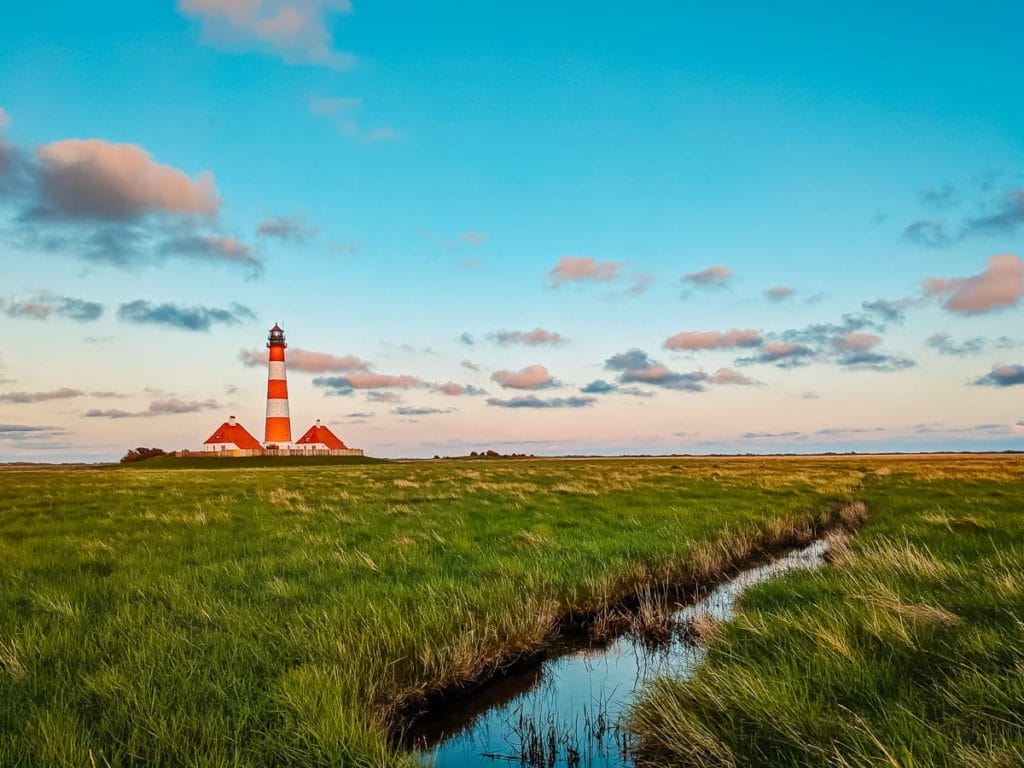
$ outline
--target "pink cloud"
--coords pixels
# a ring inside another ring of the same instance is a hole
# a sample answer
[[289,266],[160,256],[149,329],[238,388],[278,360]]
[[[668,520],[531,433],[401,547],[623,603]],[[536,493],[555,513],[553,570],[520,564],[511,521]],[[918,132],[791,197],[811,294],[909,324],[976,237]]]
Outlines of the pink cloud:
[[[339,356],[297,348],[290,348],[287,353],[287,369],[311,373],[342,372],[364,372],[369,370],[369,363],[361,358],[351,355]],[[243,350],[239,351],[239,359],[246,365],[250,367],[266,366],[268,358],[265,350]]]
[[698,331],[680,332],[668,338],[664,343],[665,349],[678,350],[703,350],[742,347],[755,347],[761,345],[762,339],[759,331],[752,329],[740,329],[734,328],[726,332],[710,331]]
[[874,334],[863,332],[852,332],[844,335],[833,340],[833,345],[838,349],[843,351],[852,352],[867,351],[879,345],[882,340],[880,336]]
[[763,384],[762,382],[747,376],[732,368],[719,368],[711,378],[712,383],[719,385],[756,386]]
[[425,382],[417,377],[409,375],[394,375],[354,372],[345,376],[353,389],[387,389],[391,388],[406,389],[426,386]]
[[599,261],[589,257],[566,256],[561,258],[549,272],[549,276],[554,284],[558,285],[569,282],[609,282],[617,280],[621,277],[621,270],[626,265],[622,262],[606,261]]
[[352,66],[354,55],[336,50],[327,18],[328,13],[345,13],[353,11],[350,0],[179,0],[178,7],[181,12],[200,21],[204,41],[236,47],[243,44],[275,54],[290,63],[313,63],[337,69]]
[[69,139],[38,147],[37,153],[41,163],[41,187],[44,198],[57,213],[71,217],[111,219],[129,219],[152,213],[213,216],[219,211],[220,202],[211,173],[202,173],[193,180],[180,170],[155,161],[145,149],[133,144],[117,144],[95,139],[85,140]]
[[474,395],[482,395],[487,393],[485,391],[472,385],[464,385],[451,381],[442,384],[436,384],[432,387],[431,391],[435,393],[451,396]]
[[933,278],[923,281],[926,295],[946,297],[943,305],[947,310],[964,314],[980,314],[1000,308],[1016,305],[1024,294],[1024,262],[1016,255],[1004,254],[991,257],[987,260],[988,268],[976,275],[949,279]]
[[724,287],[731,278],[733,274],[732,270],[728,267],[723,265],[716,265],[697,272],[685,273],[682,278],[684,282],[689,282],[695,285],[703,287]]
[[491,338],[499,344],[522,344],[530,346],[555,345],[563,343],[565,340],[559,333],[538,327],[530,331],[518,331],[500,330],[491,334]]
[[500,370],[493,373],[491,379],[505,388],[529,390],[533,390],[556,386],[558,383],[543,365],[535,364],[518,371]]
[[795,289],[786,285],[778,285],[765,290],[765,296],[772,301],[783,301],[789,298],[795,293]]

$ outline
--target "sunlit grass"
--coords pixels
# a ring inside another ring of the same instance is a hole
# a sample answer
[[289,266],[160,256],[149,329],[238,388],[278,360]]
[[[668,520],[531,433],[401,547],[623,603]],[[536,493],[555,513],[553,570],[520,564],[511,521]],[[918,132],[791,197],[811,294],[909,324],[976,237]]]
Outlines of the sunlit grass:
[[[864,643],[893,643],[907,655],[890,658],[878,674],[894,675],[927,638],[964,634],[964,679],[977,709],[990,682],[984,660],[1016,624],[988,625],[970,597],[982,583],[988,611],[1020,604],[1023,579],[1011,515],[1020,496],[1021,466],[1009,458],[984,459],[711,459],[441,462],[225,468],[216,471],[164,468],[0,469],[0,765],[392,766],[417,764],[417,756],[395,753],[386,730],[399,703],[454,683],[479,678],[516,655],[542,648],[566,614],[593,611],[648,584],[707,579],[766,545],[803,538],[854,499],[867,498],[872,515],[865,541],[855,539],[825,586],[758,592],[758,606],[776,595],[771,612],[818,651],[802,674],[775,693],[749,659],[741,681],[747,707],[760,701],[787,734],[826,724],[801,709],[815,683],[867,654]],[[724,632],[720,658],[777,658],[772,617],[752,611]],[[708,754],[743,756],[672,687],[673,729],[696,739]],[[984,739],[958,742],[949,752],[981,766],[985,755],[1013,755],[1019,744],[993,724]],[[1006,679],[1019,679],[1020,653],[1012,643],[1001,651]],[[832,593],[863,621],[854,632]],[[841,702],[874,729],[855,696]],[[841,574],[859,574],[845,587],[832,582]],[[763,641],[737,645],[744,632]],[[869,731],[886,745],[886,731]]]

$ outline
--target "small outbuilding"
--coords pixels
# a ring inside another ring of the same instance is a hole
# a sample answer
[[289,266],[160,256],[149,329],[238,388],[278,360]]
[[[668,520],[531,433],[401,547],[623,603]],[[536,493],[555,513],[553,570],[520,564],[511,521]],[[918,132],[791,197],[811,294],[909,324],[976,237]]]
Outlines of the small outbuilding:
[[261,451],[262,447],[259,441],[241,425],[237,422],[234,416],[230,416],[228,421],[222,424],[203,444],[204,450],[213,452],[226,451],[250,450]]
[[349,450],[346,444],[327,427],[323,426],[318,419],[315,424],[296,442],[296,446],[301,449],[314,450]]

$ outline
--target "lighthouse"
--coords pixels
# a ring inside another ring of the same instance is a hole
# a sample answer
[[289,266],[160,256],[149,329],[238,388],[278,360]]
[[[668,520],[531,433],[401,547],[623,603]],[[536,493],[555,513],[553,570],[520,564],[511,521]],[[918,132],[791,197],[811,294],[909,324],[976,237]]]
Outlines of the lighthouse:
[[276,323],[268,334],[267,346],[269,351],[265,441],[266,447],[288,448],[291,443],[291,432],[285,364],[285,352],[286,344],[283,330]]

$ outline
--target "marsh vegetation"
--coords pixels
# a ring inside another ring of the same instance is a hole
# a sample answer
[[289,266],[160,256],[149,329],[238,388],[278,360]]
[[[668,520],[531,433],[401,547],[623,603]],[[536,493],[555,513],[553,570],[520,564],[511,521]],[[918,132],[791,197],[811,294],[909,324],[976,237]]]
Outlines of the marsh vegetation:
[[390,736],[401,717],[434,697],[469,688],[523,658],[544,651],[571,617],[598,614],[650,585],[707,583],[766,548],[798,542],[829,522],[852,500],[867,501],[870,520],[822,583],[796,575],[753,591],[738,621],[716,629],[709,661],[691,682],[658,681],[646,692],[630,724],[639,744],[658,763],[875,764],[879,760],[1011,760],[1021,751],[1022,538],[1020,459],[716,459],[447,462],[179,470],[148,467],[0,470],[0,765],[398,766],[419,764],[420,756],[396,748]]

